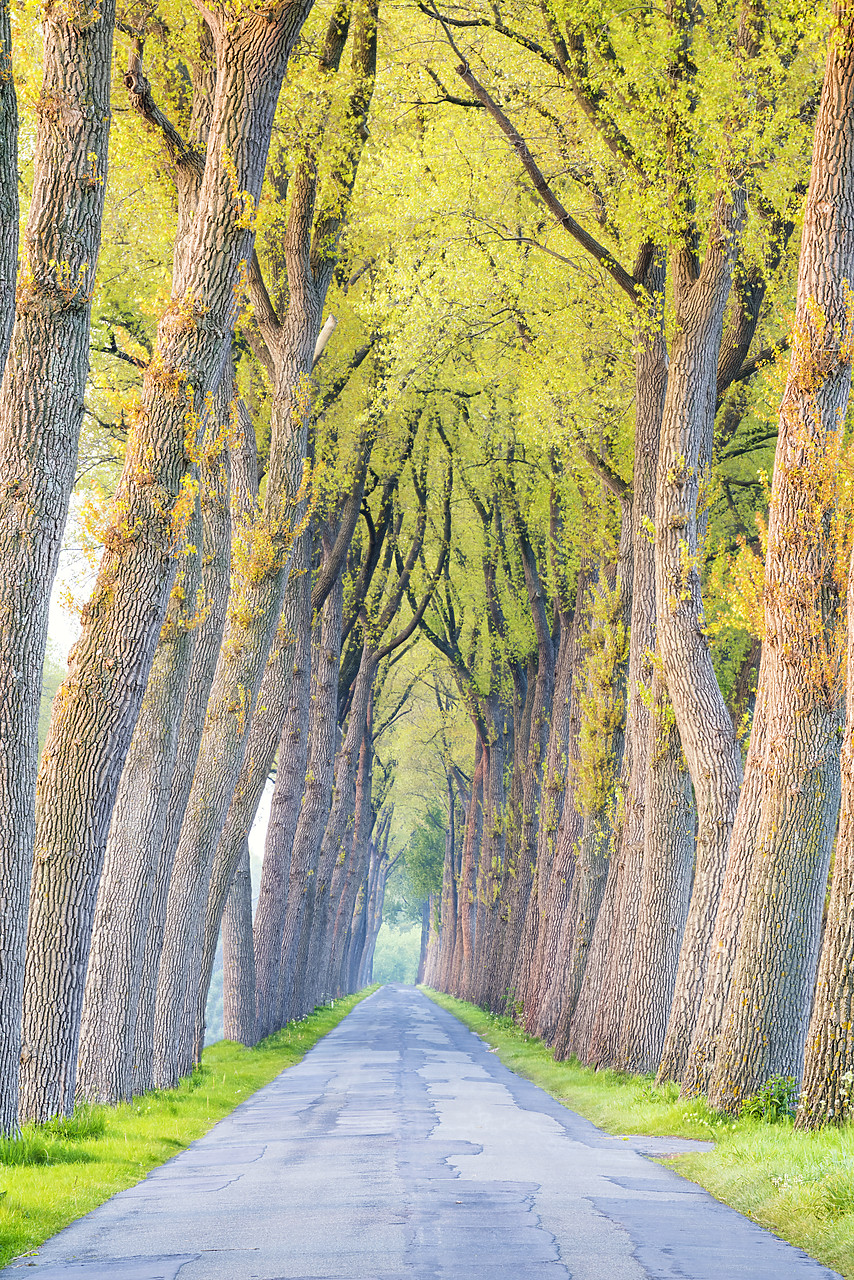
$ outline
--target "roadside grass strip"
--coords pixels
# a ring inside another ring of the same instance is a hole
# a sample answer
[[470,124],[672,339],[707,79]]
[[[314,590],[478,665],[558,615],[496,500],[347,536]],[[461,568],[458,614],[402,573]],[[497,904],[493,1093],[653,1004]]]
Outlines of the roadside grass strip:
[[660,1161],[707,1189],[713,1195],[847,1278],[854,1280],[854,1125],[829,1126],[817,1131],[794,1130],[791,1117],[777,1105],[782,1088],[747,1105],[753,1113],[736,1119],[711,1111],[703,1097],[680,1100],[678,1084],[655,1085],[653,1077],[583,1067],[578,1061],[556,1062],[544,1042],[526,1034],[510,1017],[495,1016],[470,1004],[423,987],[423,992],[485,1040],[507,1067],[529,1080],[612,1135],[638,1134],[714,1141],[716,1147],[709,1152],[680,1154]]
[[24,1125],[18,1138],[0,1139],[0,1266],[37,1248],[43,1241],[122,1190],[140,1181],[149,1171],[177,1154],[285,1069],[299,1062],[313,1045],[336,1026],[355,1005],[378,988],[374,986],[315,1010],[307,1018],[290,1024],[251,1049],[229,1041],[219,1041],[204,1050],[202,1065],[175,1090],[156,1090],[114,1107],[79,1107],[71,1118],[53,1120],[44,1125]]

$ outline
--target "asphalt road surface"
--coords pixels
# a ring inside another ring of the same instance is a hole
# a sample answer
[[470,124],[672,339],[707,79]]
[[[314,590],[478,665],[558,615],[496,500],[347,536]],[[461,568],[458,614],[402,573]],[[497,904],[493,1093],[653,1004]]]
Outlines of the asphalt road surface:
[[412,988],[386,987],[362,1003],[304,1058],[177,1157],[47,1242],[36,1255],[18,1260],[0,1274],[50,1280],[422,1280],[737,1280],[828,1280],[832,1272],[715,1200],[695,1185],[644,1156],[697,1147],[677,1140],[619,1140],[605,1134],[502,1066],[484,1042]]

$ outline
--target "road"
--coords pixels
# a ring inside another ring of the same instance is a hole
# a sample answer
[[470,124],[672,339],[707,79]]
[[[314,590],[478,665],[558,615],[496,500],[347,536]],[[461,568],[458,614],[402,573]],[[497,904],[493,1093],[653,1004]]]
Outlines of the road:
[[385,987],[360,1005],[305,1057],[181,1154],[47,1242],[36,1255],[13,1263],[0,1274],[44,1280],[389,1280],[790,1280],[829,1280],[834,1274],[643,1154],[696,1146],[676,1140],[623,1140],[610,1137],[504,1067],[482,1041],[413,988]]

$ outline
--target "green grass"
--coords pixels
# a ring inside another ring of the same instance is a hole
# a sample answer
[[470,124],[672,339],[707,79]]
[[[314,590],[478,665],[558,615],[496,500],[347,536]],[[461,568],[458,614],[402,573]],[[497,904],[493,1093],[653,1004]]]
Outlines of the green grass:
[[424,988],[435,1002],[452,1013],[494,1048],[502,1062],[611,1134],[642,1134],[715,1141],[714,1151],[686,1154],[662,1162],[708,1189],[712,1194],[846,1277],[854,1280],[854,1124],[806,1132],[793,1129],[790,1118],[769,1122],[745,1116],[735,1121],[710,1110],[703,1098],[680,1102],[677,1085],[655,1086],[653,1078],[582,1067],[577,1061],[555,1062],[549,1049],[542,1042],[524,1033],[509,1017],[497,1017],[467,1003]]
[[152,1169],[188,1146],[259,1088],[271,1081],[284,1069],[293,1065],[375,987],[317,1010],[303,1021],[292,1023],[251,1050],[224,1040],[204,1050],[202,1065],[175,1090],[154,1091],[114,1108],[80,1108],[73,1117],[39,1126],[25,1126],[19,1138],[0,1140],[0,1267],[18,1255],[28,1253],[52,1235],[111,1196],[141,1180]]

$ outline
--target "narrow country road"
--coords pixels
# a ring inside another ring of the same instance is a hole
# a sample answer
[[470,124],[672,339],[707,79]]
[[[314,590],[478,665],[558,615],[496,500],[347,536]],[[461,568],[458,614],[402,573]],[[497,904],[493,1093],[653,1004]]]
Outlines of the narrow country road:
[[[818,1280],[836,1275],[618,1139],[608,1136],[502,1066],[479,1038],[412,988],[383,988],[357,1008],[302,1061],[245,1103],[189,1149],[48,1242],[35,1256],[12,1263],[0,1276],[25,1275],[41,1280],[346,1280],[673,1280]],[[660,1140],[661,1152],[692,1144]],[[638,1139],[634,1147],[655,1150],[656,1143]]]

